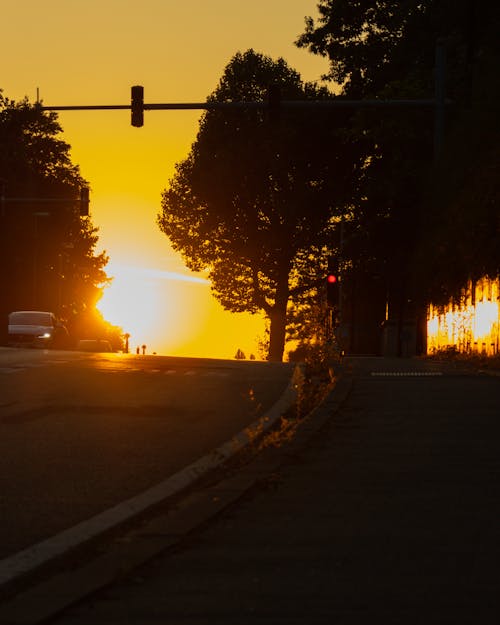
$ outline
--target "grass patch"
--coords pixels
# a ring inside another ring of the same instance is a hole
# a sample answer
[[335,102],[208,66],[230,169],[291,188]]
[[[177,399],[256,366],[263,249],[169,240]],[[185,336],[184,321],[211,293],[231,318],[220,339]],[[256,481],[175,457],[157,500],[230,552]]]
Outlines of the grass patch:
[[332,388],[336,381],[335,368],[335,363],[331,361],[305,363],[297,367],[294,374],[293,383],[297,394],[295,403],[281,417],[275,426],[268,433],[256,432],[255,445],[257,452],[269,447],[280,447],[292,441],[296,431],[303,419],[308,415],[321,403]]
[[455,347],[451,346],[449,347],[437,350],[434,354],[426,356],[426,359],[433,361],[454,363],[476,369],[489,370],[500,370],[500,354],[489,356],[478,353],[460,353]]

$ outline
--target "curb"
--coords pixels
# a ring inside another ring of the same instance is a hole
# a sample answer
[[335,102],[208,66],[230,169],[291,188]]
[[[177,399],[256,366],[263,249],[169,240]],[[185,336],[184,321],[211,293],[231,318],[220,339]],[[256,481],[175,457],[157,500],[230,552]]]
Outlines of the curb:
[[[333,417],[349,394],[352,384],[351,378],[340,378],[320,405],[301,421],[292,441],[282,449],[266,448],[236,474],[222,480],[214,486],[192,493],[168,511],[160,514],[125,536],[114,540],[106,551],[82,566],[55,574],[48,579],[15,595],[0,608],[0,622],[4,625],[37,625],[56,615],[82,598],[107,586],[155,556],[176,546],[192,531],[221,512],[280,466],[286,457],[302,448],[315,433]],[[22,581],[53,560],[67,554],[78,546],[136,517],[148,508],[186,489],[211,470],[218,467],[255,439],[255,432],[268,431],[278,420],[294,398],[294,375],[286,391],[270,411],[226,443],[157,486],[99,515],[0,563],[0,590],[16,581]],[[59,550],[50,557],[50,547]],[[80,543],[74,542],[79,535]]]
[[228,441],[158,484],[72,527],[0,561],[0,594],[10,585],[85,543],[129,521],[151,507],[185,490],[206,474],[228,460],[254,440],[257,432],[267,432],[293,403],[296,397],[296,376],[295,371],[283,394],[267,413],[256,420]]

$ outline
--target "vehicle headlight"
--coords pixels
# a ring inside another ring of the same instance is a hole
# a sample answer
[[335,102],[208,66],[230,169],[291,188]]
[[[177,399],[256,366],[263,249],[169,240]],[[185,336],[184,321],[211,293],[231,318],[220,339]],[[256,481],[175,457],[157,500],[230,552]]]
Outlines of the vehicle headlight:
[[44,333],[38,336],[38,338],[43,339],[50,339],[51,337],[51,333],[49,332],[44,332]]

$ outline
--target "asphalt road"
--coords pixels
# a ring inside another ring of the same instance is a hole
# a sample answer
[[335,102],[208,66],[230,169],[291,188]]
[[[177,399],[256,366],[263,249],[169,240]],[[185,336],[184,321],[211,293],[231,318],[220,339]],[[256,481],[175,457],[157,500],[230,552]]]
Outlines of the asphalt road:
[[[499,622],[499,578],[500,536],[498,521],[500,512],[499,453],[500,379],[409,360],[352,359],[353,388],[342,406],[305,446],[284,457],[283,463],[263,483],[189,537],[183,547],[162,556],[61,615],[54,623],[67,625],[132,623],[143,625],[177,624],[304,625],[388,623],[395,625],[488,625]],[[168,517],[162,521],[169,532]]]
[[0,347],[0,558],[4,558],[59,532],[153,486],[228,440],[270,407],[287,387],[292,371],[290,365],[265,363],[127,355],[4,349]]

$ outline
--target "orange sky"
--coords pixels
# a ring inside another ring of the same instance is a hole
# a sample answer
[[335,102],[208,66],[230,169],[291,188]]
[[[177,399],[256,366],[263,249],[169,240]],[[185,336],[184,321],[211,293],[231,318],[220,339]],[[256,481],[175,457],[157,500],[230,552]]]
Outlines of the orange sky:
[[[234,53],[251,48],[274,57],[282,56],[307,80],[317,80],[327,69],[327,62],[293,46],[294,39],[303,32],[305,15],[317,16],[316,0],[193,0],[184,3],[167,0],[45,0],[25,0],[21,3],[6,3],[2,8],[2,34],[1,87],[8,98],[36,100],[37,88],[45,105],[78,104],[129,104],[131,84],[144,85],[146,102],[202,102],[216,87],[224,69]],[[72,157],[91,186],[91,216],[100,233],[99,251],[105,248],[111,259],[106,272],[116,278],[102,301],[107,318],[132,334],[131,347],[145,343],[149,350],[164,354],[232,358],[239,347],[247,354],[259,355],[256,340],[265,333],[262,317],[225,312],[210,294],[210,286],[201,275],[190,273],[155,224],[162,193],[173,173],[175,164],[185,158],[196,135],[200,111],[146,111],[144,128],[132,128],[129,111],[60,112],[65,139],[72,147]]]

